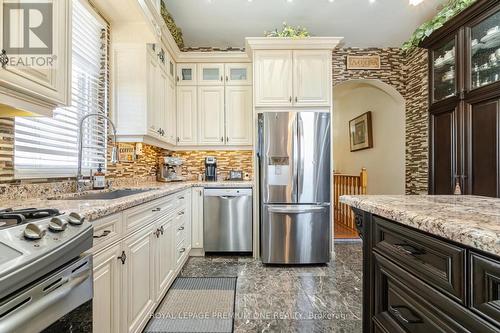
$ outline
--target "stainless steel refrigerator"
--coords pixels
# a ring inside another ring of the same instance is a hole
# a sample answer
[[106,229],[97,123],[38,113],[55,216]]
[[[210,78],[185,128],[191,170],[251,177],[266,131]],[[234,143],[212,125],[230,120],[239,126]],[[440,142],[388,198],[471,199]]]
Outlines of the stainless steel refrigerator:
[[261,210],[261,250],[263,262],[273,264],[302,264],[325,263],[330,259],[331,226],[330,219],[330,190],[331,186],[330,165],[330,114],[326,112],[266,112],[259,115],[259,144],[258,153],[260,178]]

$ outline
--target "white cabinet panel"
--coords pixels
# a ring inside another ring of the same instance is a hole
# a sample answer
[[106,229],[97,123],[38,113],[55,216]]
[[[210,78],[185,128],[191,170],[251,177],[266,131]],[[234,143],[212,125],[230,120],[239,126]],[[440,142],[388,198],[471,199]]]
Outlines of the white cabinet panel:
[[177,89],[177,145],[195,145],[197,142],[197,86],[179,86]]
[[176,141],[176,86],[173,80],[168,79],[166,83],[166,91],[162,92],[167,96],[166,109],[165,138],[169,144],[175,145]]
[[204,145],[220,145],[224,144],[224,86],[203,86],[198,88],[198,114],[199,144]]
[[192,216],[191,220],[192,236],[192,248],[201,249],[203,248],[203,187],[192,187],[192,201],[191,212]]
[[253,117],[252,100],[252,86],[227,86],[225,89],[226,109],[225,107],[226,129],[226,143],[230,145],[252,145],[252,121]]
[[198,64],[198,85],[224,85],[224,64]]
[[174,237],[175,233],[173,219],[170,215],[162,218],[157,224],[157,230],[155,235],[156,239],[156,251],[155,255],[156,261],[156,301],[160,302],[174,277],[175,265],[175,254]]
[[176,76],[177,85],[196,85],[197,83],[197,65],[195,64],[177,64],[177,78]]
[[225,85],[252,85],[252,63],[230,63],[225,65]]
[[293,59],[294,75],[293,79],[294,93],[294,106],[329,106],[331,103],[331,92],[332,88],[331,77],[331,51],[294,50],[293,53]]
[[285,50],[256,51],[254,56],[255,94],[255,104],[259,107],[282,106],[292,106],[293,84],[292,79],[293,75],[292,64],[292,51]]
[[94,256],[93,261],[93,288],[94,292],[92,309],[93,313],[93,332],[101,332],[118,333],[120,330],[120,296],[122,292],[121,288],[120,267],[123,264],[116,258],[122,254],[120,244],[116,244]]
[[161,131],[160,129],[161,125],[160,113],[158,111],[161,101],[158,95],[161,90],[161,77],[160,73],[161,73],[159,65],[158,60],[154,53],[150,51],[147,58],[147,80],[146,84],[147,98],[147,124],[148,134],[155,137],[158,137]]
[[138,332],[145,324],[149,319],[149,314],[153,309],[155,302],[154,274],[155,270],[154,236],[153,231],[155,226],[150,226],[132,236],[124,241],[123,247],[126,257],[122,278],[123,280],[123,288],[126,289],[126,298],[123,303],[125,308],[123,312],[125,315],[126,332]]

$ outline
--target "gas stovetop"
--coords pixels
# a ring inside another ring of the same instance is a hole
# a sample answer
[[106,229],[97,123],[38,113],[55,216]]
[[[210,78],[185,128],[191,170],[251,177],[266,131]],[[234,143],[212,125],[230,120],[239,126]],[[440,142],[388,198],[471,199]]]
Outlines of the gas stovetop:
[[6,228],[14,226],[31,222],[42,219],[61,215],[59,210],[51,208],[36,208],[16,209],[9,208],[5,209],[0,209],[0,230]]

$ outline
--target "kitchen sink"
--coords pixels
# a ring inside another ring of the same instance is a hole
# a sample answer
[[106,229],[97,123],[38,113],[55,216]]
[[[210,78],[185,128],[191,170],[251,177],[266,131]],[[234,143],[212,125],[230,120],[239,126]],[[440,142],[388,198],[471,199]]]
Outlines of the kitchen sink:
[[111,200],[120,198],[136,194],[147,192],[154,189],[122,189],[120,190],[114,190],[105,192],[87,193],[80,195],[73,196],[60,198],[61,197],[51,198],[49,199],[53,200]]

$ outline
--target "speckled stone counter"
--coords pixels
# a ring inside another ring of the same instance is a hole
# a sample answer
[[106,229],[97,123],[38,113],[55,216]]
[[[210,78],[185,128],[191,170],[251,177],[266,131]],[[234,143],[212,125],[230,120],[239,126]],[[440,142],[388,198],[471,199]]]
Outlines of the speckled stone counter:
[[397,222],[483,251],[500,256],[500,199],[475,196],[446,196],[416,195],[412,196],[398,195],[367,195],[365,196],[341,196],[340,201],[348,205]]
[[[253,182],[249,181],[197,182],[190,182],[181,182],[165,183],[155,182],[145,183],[138,186],[114,187],[106,191],[129,188],[138,189],[152,189],[149,191],[110,200],[64,200],[70,197],[76,197],[81,194],[66,194],[55,197],[50,200],[46,198],[19,200],[3,200],[0,204],[0,208],[27,208],[31,207],[44,208],[55,208],[67,213],[72,212],[77,212],[84,215],[88,220],[92,221],[103,217],[141,204],[150,201],[178,192],[185,189],[197,186],[202,187],[253,187]],[[93,192],[104,192],[102,191],[90,191]],[[84,191],[82,194],[88,193]]]

